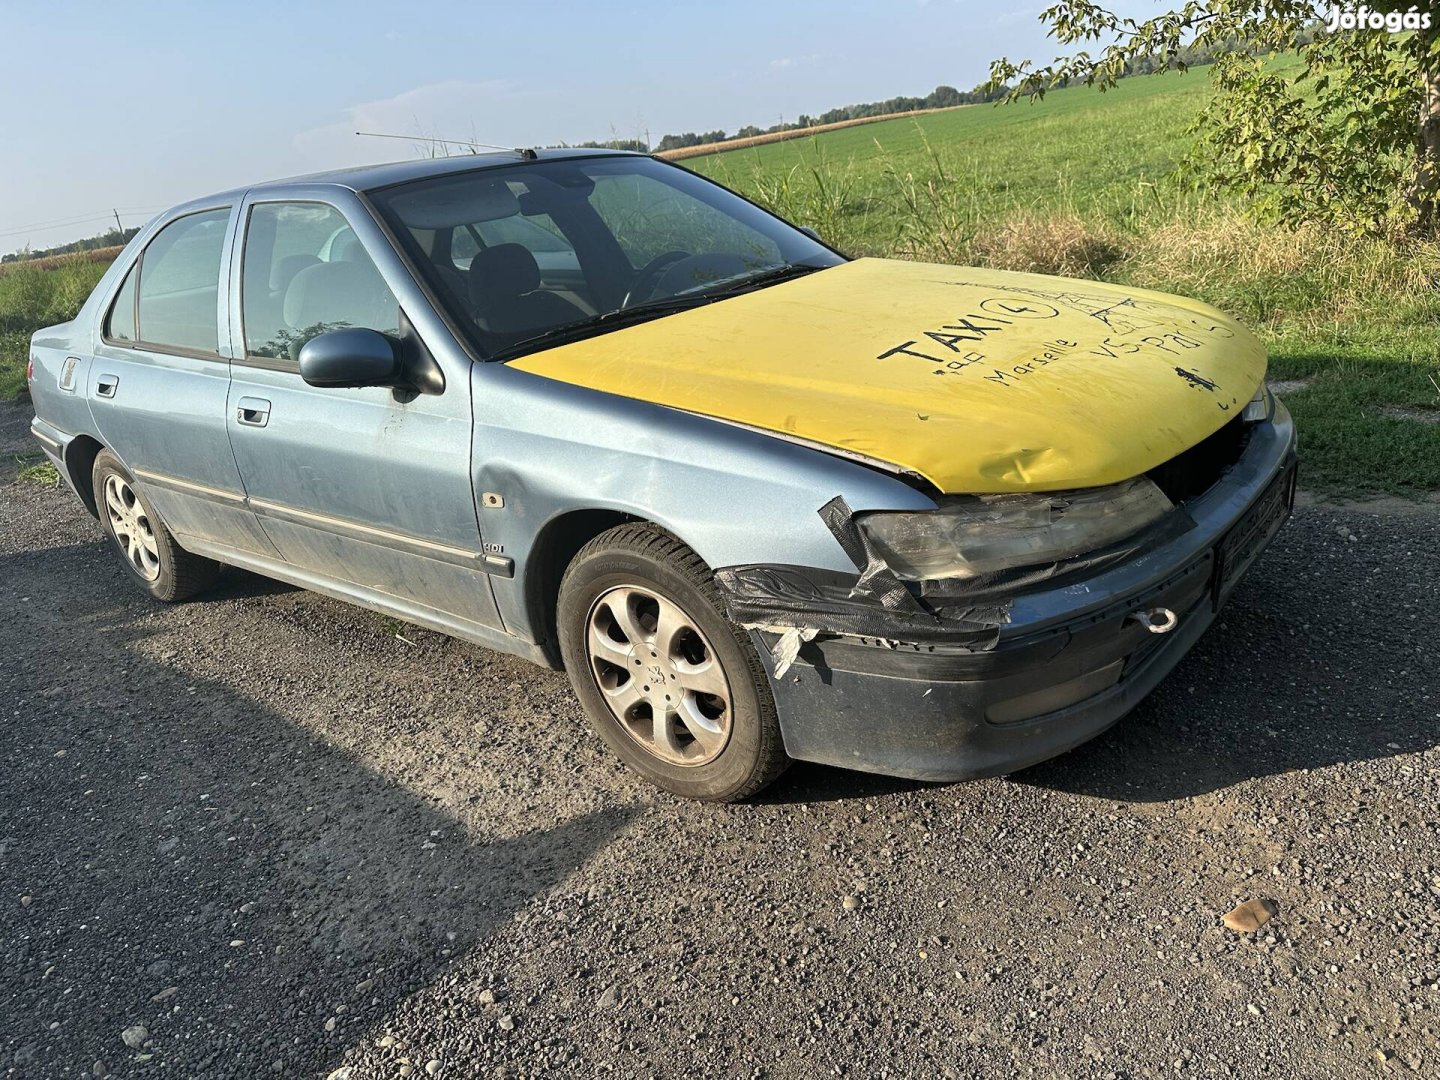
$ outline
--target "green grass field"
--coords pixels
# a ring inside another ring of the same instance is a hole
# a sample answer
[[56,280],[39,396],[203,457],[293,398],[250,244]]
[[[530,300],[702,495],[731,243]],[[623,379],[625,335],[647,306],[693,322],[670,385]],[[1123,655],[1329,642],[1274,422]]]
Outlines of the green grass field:
[[[1199,297],[1228,311],[1261,333],[1270,350],[1272,378],[1306,382],[1285,397],[1301,429],[1304,484],[1314,489],[1344,493],[1440,490],[1440,245],[1359,240],[1317,228],[1293,231],[1252,221],[1238,205],[1189,185],[1180,168],[1191,143],[1186,129],[1209,94],[1208,73],[1200,68],[1190,74],[1132,78],[1104,95],[1084,87],[1055,92],[1037,105],[978,106],[861,126],[683,162],[823,235],[851,254],[884,255],[1100,278]],[[23,268],[0,271],[0,397],[22,390],[26,339],[36,327],[71,317],[103,268],[75,261],[50,271]]]
[[[972,106],[912,119],[899,119],[717,155],[687,159],[683,164],[754,197],[770,195],[788,184],[798,207],[831,209],[833,239],[855,254],[891,254],[915,230],[914,214],[901,192],[907,175],[919,182],[947,179],[950,187],[923,201],[955,210],[958,223],[974,226],[1002,221],[1020,211],[1071,211],[1121,220],[1152,213],[1158,199],[1174,201],[1179,186],[1172,174],[1190,144],[1184,127],[1209,90],[1204,72],[1185,77],[1126,80],[1105,95],[1080,89],[1053,93],[1037,105]],[[822,196],[818,174],[829,188]]]

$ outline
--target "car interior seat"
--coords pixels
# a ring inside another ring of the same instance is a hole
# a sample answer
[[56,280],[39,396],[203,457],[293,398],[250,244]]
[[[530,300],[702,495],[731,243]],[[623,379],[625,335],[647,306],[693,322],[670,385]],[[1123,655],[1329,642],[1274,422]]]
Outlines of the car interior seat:
[[342,327],[364,327],[391,334],[398,334],[398,304],[377,269],[367,261],[334,261],[307,266],[297,273],[286,290],[283,308],[283,320],[292,330],[321,332]]
[[586,313],[576,304],[555,293],[541,289],[540,270],[532,253],[521,244],[509,243],[483,249],[474,256],[468,271],[469,300],[481,329],[490,334],[499,348],[558,326],[584,318]]

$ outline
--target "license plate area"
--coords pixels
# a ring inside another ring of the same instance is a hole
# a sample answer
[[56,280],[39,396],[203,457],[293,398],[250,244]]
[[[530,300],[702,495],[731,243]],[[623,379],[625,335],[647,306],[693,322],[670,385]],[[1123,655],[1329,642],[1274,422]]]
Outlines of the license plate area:
[[1287,519],[1293,506],[1297,471],[1296,463],[1292,460],[1227,533],[1216,549],[1215,607],[1222,605],[1254,559]]

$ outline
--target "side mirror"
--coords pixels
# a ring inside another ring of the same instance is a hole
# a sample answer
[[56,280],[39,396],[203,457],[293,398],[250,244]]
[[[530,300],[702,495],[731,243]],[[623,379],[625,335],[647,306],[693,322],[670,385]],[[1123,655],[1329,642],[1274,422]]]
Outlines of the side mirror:
[[819,233],[814,228],[807,226],[799,226],[799,231],[806,235],[817,242],[823,244],[824,242]]
[[401,359],[398,344],[381,332],[365,328],[347,328],[324,332],[307,341],[299,350],[298,359],[300,376],[309,385],[324,388],[382,386],[396,386],[401,378]]

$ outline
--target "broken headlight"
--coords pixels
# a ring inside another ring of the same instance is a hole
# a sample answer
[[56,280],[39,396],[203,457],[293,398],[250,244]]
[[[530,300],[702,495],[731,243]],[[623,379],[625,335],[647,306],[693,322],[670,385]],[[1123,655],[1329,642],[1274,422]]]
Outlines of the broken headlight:
[[855,521],[898,578],[907,580],[970,579],[1010,569],[1057,562],[1104,548],[1154,523],[1172,509],[1172,503],[1153,482],[1143,476],[1109,487],[1061,492],[942,497],[936,510],[917,512],[881,512],[858,516]]
[[1275,402],[1273,395],[1266,384],[1262,381],[1254,396],[1246,405],[1242,413],[1243,422],[1253,422],[1267,420],[1273,415]]

